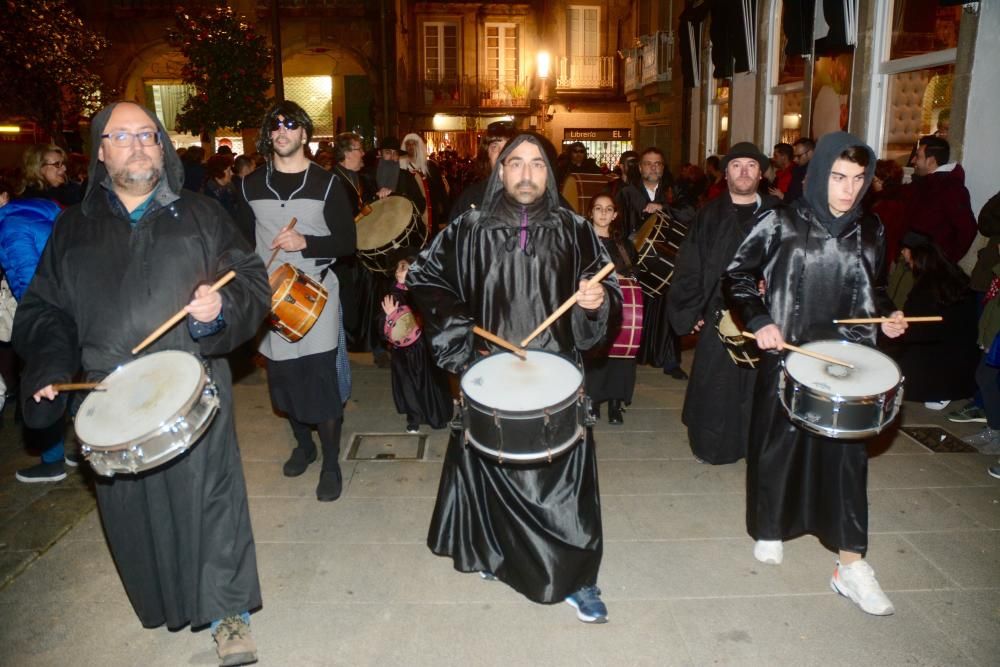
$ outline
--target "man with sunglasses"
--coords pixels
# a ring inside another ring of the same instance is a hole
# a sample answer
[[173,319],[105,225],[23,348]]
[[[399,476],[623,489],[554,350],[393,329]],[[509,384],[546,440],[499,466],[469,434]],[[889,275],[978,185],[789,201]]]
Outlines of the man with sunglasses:
[[322,448],[322,466],[316,494],[319,501],[335,501],[343,492],[339,455],[346,387],[340,388],[349,375],[341,317],[339,280],[332,268],[336,259],[354,255],[357,235],[349,201],[337,175],[325,170],[305,155],[314,126],[308,114],[296,103],[284,100],[271,108],[264,116],[256,150],[266,157],[267,164],[242,180],[243,223],[254,232],[258,254],[266,261],[278,250],[272,270],[286,262],[325,286],[328,300],[317,320],[303,338],[293,343],[268,330],[258,348],[267,361],[267,374],[271,400],[276,409],[286,414],[297,444],[283,468],[285,477],[301,476],[318,455],[311,431],[317,430]]
[[[267,312],[270,293],[262,263],[217,201],[183,189],[183,167],[159,120],[143,107],[125,101],[108,106],[92,119],[92,155],[85,201],[62,212],[18,309],[12,343],[26,363],[22,378],[25,425],[41,429],[65,413],[69,394],[57,392],[52,385],[71,380],[81,366],[88,381],[97,381],[136,358],[129,351],[173,312],[187,311],[186,322],[167,331],[147,351],[180,350],[200,358],[216,387],[221,404],[206,431],[182,456],[136,475],[120,474],[94,485],[104,533],[130,602],[144,627],[193,628],[211,625],[221,665],[247,664],[256,660],[256,647],[249,628],[249,611],[262,605],[245,483],[233,418],[233,393],[226,355],[252,337]],[[221,291],[210,292],[209,285],[232,269],[237,275]]]

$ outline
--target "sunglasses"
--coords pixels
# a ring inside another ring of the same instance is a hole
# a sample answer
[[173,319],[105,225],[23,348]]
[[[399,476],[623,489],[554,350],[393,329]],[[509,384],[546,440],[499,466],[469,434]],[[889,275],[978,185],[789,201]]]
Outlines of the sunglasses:
[[301,127],[301,124],[296,120],[288,118],[282,120],[275,118],[270,121],[269,128],[270,132],[278,132],[282,126],[289,131],[293,131]]

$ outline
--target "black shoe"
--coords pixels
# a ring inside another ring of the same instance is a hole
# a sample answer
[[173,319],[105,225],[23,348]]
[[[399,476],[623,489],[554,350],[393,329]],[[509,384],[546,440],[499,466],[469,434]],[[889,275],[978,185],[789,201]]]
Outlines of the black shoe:
[[15,476],[18,481],[26,483],[57,482],[66,478],[66,472],[62,461],[56,461],[51,463],[40,463],[34,466],[17,471]]
[[283,466],[283,474],[287,477],[296,477],[304,473],[310,464],[316,460],[317,456],[317,452],[314,445],[310,451],[300,447],[296,447],[293,451],[290,457]]
[[689,377],[687,373],[680,367],[678,367],[668,370],[664,369],[664,373],[670,376],[675,379],[680,380],[687,380]]
[[595,403],[591,407],[591,415],[595,420],[600,419],[601,414],[600,405]]
[[335,470],[325,470],[321,472],[320,480],[316,491],[318,501],[325,502],[329,502],[337,500],[342,495],[342,475],[339,464]]
[[619,401],[610,401],[608,408],[608,423],[612,425],[619,425],[623,424],[623,417],[621,407]]
[[75,468],[79,466],[83,458],[78,451],[74,451],[66,450],[64,454],[64,463],[69,466]]

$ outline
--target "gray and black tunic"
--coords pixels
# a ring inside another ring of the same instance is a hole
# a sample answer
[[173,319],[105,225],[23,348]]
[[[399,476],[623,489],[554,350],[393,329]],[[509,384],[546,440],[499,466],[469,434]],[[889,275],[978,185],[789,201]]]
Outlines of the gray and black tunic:
[[356,245],[356,233],[349,202],[336,176],[311,163],[305,171],[294,173],[278,172],[269,165],[252,173],[243,180],[242,193],[247,205],[245,215],[249,217],[249,228],[254,230],[257,252],[265,261],[270,258],[273,238],[294,218],[298,219],[294,229],[306,237],[306,249],[292,252],[280,250],[270,270],[275,270],[283,263],[288,263],[323,284],[328,291],[328,301],[318,320],[300,341],[291,344],[270,330],[263,336],[258,350],[268,359],[268,375],[271,398],[276,408],[305,423],[319,423],[342,415],[342,404],[337,387],[336,357],[340,327],[339,281],[331,268],[336,258],[353,255]]

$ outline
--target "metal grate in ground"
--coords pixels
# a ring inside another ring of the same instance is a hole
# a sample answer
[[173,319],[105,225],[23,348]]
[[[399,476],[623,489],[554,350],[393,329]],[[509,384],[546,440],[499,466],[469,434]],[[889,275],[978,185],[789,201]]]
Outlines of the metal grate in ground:
[[427,434],[373,433],[355,434],[347,454],[347,460],[358,460],[362,461],[381,460],[391,461],[396,460],[420,460],[424,458]]
[[977,450],[943,428],[935,426],[922,426],[904,425],[900,430],[926,448],[935,453],[976,453]]

